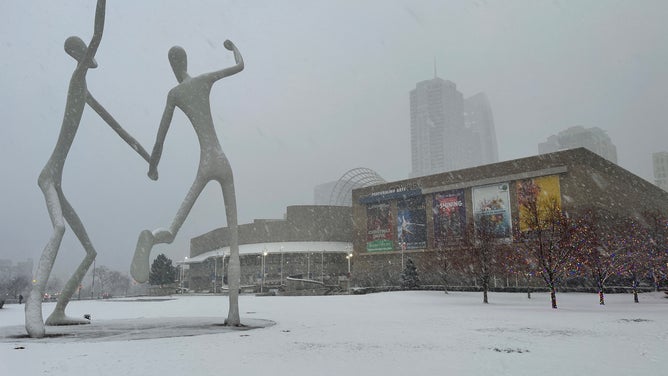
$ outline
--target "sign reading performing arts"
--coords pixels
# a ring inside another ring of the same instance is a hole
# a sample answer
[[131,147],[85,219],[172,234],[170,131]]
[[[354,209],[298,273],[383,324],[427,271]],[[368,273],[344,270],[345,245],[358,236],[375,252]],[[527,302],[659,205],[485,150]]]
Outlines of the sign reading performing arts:
[[[394,187],[381,191],[375,192],[359,199],[359,203],[367,205],[367,252],[394,251],[395,232],[392,225],[389,200],[406,200],[413,197],[417,197],[422,195],[422,191],[420,188],[400,186],[401,187]],[[412,242],[414,246],[419,246],[424,236],[418,236]],[[413,213],[409,212],[410,208],[403,208],[403,214],[412,217]]]

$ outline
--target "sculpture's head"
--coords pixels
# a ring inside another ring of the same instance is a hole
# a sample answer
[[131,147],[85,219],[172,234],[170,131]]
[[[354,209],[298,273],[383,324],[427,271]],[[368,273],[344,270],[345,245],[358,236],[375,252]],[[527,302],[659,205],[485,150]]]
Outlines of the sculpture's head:
[[168,57],[170,63],[178,82],[182,82],[187,76],[187,55],[185,51],[182,47],[178,46],[174,46],[169,50]]
[[[79,62],[83,59],[88,48],[84,41],[80,38],[76,36],[72,36],[67,38],[64,44],[64,48],[67,54],[71,56]],[[97,63],[93,57],[88,68],[97,68]]]

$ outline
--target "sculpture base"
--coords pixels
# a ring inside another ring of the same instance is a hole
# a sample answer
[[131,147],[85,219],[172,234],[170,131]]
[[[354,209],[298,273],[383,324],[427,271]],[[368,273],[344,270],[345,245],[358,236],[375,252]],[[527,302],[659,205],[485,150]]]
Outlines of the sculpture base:
[[41,338],[31,338],[27,335],[23,326],[14,326],[0,327],[0,343],[15,343],[17,339],[24,339],[37,342],[87,342],[120,341],[165,338],[186,337],[200,335],[209,335],[219,333],[235,333],[273,326],[275,322],[270,320],[262,319],[241,319],[241,326],[225,326],[221,317],[176,317],[174,318],[150,318],[103,320],[96,320],[87,325],[47,327],[45,335]]

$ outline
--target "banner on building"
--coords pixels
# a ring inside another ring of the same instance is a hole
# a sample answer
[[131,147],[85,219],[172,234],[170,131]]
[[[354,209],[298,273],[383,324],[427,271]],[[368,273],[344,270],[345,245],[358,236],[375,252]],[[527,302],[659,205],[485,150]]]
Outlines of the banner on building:
[[459,189],[443,192],[435,193],[433,197],[432,210],[433,211],[435,247],[447,246],[458,243],[464,235],[466,223],[466,212],[464,190]]
[[539,223],[545,221],[556,210],[561,210],[561,200],[559,176],[555,175],[546,176],[523,180],[517,182],[517,194],[519,213],[519,225],[521,231],[526,231],[535,226],[536,220]]
[[485,223],[490,226],[489,230],[492,237],[499,239],[511,239],[511,219],[509,193],[509,184],[505,182],[486,186],[476,187],[472,189],[474,219],[476,224]]
[[426,249],[426,221],[425,200],[423,196],[414,197],[397,201],[397,242],[399,246],[404,249]]
[[390,251],[394,250],[393,234],[392,227],[390,223],[390,205],[387,203],[379,203],[367,206],[367,252]]

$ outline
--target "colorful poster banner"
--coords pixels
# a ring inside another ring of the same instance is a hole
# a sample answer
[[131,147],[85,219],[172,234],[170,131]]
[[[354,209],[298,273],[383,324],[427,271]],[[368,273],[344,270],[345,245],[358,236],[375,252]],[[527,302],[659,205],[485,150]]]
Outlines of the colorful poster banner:
[[392,226],[390,224],[390,205],[387,203],[380,203],[367,206],[367,252],[390,251],[394,250]]
[[432,207],[434,224],[434,235],[435,247],[439,247],[456,244],[462,239],[465,231],[466,221],[466,212],[464,190],[459,189],[434,194]]
[[473,204],[473,211],[475,223],[479,223],[484,222],[490,225],[490,232],[493,237],[499,239],[510,239],[511,235],[511,219],[509,193],[509,183],[500,183],[492,185],[472,188]]
[[523,180],[517,182],[517,193],[519,212],[519,223],[521,231],[527,231],[532,227],[530,223],[535,223],[536,219],[536,213],[532,214],[530,208],[534,205],[536,206],[539,223],[546,220],[556,207],[559,211],[561,207],[561,200],[559,176],[555,175],[552,175]]
[[397,201],[397,242],[400,248],[407,249],[426,249],[426,220],[425,201],[424,196],[421,196]]

